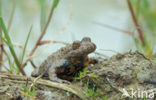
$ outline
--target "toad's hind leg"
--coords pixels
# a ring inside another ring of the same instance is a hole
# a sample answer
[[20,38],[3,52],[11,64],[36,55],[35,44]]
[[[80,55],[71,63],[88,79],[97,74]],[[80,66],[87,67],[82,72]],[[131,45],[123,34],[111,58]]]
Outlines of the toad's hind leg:
[[32,77],[38,77],[39,76],[39,72],[38,74],[39,71],[38,70],[40,69],[38,68],[34,69],[34,70],[31,74]]
[[57,69],[55,69],[52,67],[51,67],[48,72],[49,76],[49,78],[52,82],[53,81],[61,83],[71,83],[66,80],[63,80],[57,77],[56,70]]

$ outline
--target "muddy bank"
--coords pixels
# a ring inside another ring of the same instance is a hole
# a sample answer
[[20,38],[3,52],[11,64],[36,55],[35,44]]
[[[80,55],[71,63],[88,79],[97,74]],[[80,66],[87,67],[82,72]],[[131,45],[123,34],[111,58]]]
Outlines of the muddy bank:
[[[37,79],[30,77],[24,77],[16,75],[12,75],[5,73],[0,72],[0,100],[27,100],[31,99],[38,100],[89,100],[131,100],[133,96],[133,100],[135,98],[139,98],[142,100],[142,96],[144,97],[147,96],[147,98],[151,98],[154,94],[156,89],[155,90],[156,80],[156,63],[154,59],[151,59],[138,52],[127,52],[129,53],[122,54],[118,54],[109,58],[105,59],[101,57],[95,58],[99,60],[97,64],[88,66],[88,69],[85,69],[83,73],[80,73],[80,77],[75,78],[74,82],[68,83],[58,83],[43,79]],[[124,96],[126,95],[122,96],[123,92],[123,90],[127,90],[125,91],[130,95]],[[35,92],[33,92],[33,82],[35,82]],[[132,90],[136,92],[136,95],[131,95]],[[147,95],[146,93],[142,95],[141,90],[142,91],[147,91]]]

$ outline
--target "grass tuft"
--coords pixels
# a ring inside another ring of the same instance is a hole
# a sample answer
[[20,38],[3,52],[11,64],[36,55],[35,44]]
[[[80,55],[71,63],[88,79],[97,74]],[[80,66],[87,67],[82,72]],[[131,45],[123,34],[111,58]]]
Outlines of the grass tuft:
[[13,49],[13,44],[11,40],[5,25],[3,20],[1,16],[0,19],[0,26],[2,29],[4,33],[6,39],[4,39],[4,36],[3,38],[1,34],[0,37],[8,46],[11,53],[13,57],[17,67],[19,68],[21,73],[24,75],[26,75],[23,69],[22,69],[16,54],[14,48]]

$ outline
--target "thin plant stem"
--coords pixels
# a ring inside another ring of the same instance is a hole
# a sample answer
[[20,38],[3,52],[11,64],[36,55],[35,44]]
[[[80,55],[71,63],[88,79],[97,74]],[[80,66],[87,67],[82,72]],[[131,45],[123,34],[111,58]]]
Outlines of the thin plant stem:
[[53,3],[52,5],[48,19],[44,27],[43,31],[42,31],[40,36],[37,41],[34,47],[30,53],[29,56],[32,56],[36,49],[37,49],[38,45],[42,39],[45,34],[51,20],[51,18],[53,14],[55,8],[53,7]]
[[133,32],[126,30],[115,27],[107,24],[100,23],[94,22],[96,24],[110,29],[124,33],[131,35],[133,35]]
[[137,28],[137,31],[139,35],[139,37],[141,41],[143,47],[145,47],[145,42],[142,30],[141,30],[136,17],[132,6],[130,0],[127,0],[128,5],[131,15],[132,18],[136,28]]
[[16,0],[13,0],[13,5],[11,13],[9,20],[7,29],[9,33],[10,27],[11,29],[12,21],[14,16],[16,5]]

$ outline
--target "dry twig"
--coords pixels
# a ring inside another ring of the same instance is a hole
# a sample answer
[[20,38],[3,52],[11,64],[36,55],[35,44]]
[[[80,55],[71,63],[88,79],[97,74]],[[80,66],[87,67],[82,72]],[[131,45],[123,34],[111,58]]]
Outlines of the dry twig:
[[4,81],[7,80],[8,80],[13,83],[21,84],[25,84],[27,81],[30,85],[33,81],[37,80],[36,83],[36,85],[48,86],[48,88],[56,88],[64,90],[70,92],[74,94],[83,100],[85,100],[85,92],[81,90],[77,87],[70,84],[66,84],[54,82],[47,80],[42,79],[38,79],[30,77],[15,75],[4,73],[0,73],[0,78],[4,80]]

